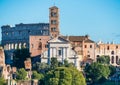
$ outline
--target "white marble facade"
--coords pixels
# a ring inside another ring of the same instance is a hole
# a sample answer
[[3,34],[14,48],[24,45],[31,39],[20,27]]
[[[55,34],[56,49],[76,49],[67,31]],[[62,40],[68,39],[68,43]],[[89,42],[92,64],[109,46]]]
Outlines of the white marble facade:
[[75,67],[76,65],[78,69],[80,66],[79,58],[77,56],[75,52],[74,50],[73,52],[71,45],[69,41],[64,39],[60,37],[57,37],[48,41],[48,51],[44,52],[42,55],[41,62],[44,62],[50,64],[50,60],[52,57],[56,57],[58,61],[64,63],[63,61],[66,59],[67,59],[69,63],[74,63],[75,65]]

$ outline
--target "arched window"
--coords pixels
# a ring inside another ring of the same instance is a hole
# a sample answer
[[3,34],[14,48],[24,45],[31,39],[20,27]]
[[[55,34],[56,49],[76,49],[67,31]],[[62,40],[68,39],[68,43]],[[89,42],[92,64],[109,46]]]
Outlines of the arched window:
[[112,65],[114,62],[114,56],[112,56],[111,61]]
[[14,49],[14,44],[11,44],[11,49]]
[[15,49],[17,49],[17,45],[18,46],[16,42],[15,47]]
[[119,60],[117,55],[116,58],[116,64],[118,64],[118,60]]
[[111,51],[111,54],[114,55],[114,51]]
[[42,50],[42,42],[40,42],[39,41],[38,50]]
[[21,43],[19,43],[19,49],[21,49]]
[[107,46],[107,50],[109,50],[109,46]]
[[101,56],[97,55],[97,58]]
[[8,50],[12,49],[11,48],[10,43],[8,46]]
[[26,48],[26,43],[23,43],[23,47]]

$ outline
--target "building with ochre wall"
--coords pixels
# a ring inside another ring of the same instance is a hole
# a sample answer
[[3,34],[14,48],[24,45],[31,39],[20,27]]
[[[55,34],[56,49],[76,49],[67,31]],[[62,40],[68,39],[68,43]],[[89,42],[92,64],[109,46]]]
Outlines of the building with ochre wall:
[[119,63],[118,64],[120,57],[120,44],[109,43],[105,44],[107,43],[97,43],[95,51],[96,60],[98,56],[99,57],[103,55],[109,56],[110,58],[110,64],[115,65],[113,66],[117,66]]

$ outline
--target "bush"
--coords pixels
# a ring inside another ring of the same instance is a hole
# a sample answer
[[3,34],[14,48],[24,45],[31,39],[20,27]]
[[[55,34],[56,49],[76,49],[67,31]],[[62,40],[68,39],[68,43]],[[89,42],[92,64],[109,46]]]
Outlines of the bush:
[[16,79],[19,80],[25,80],[27,75],[27,73],[24,68],[19,69],[16,73],[17,75]]

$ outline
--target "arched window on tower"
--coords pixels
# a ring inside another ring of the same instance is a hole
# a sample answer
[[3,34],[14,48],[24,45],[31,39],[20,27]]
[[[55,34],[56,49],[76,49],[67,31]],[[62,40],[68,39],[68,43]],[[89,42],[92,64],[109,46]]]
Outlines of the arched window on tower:
[[51,17],[56,17],[57,15],[57,13],[53,12],[51,12]]

